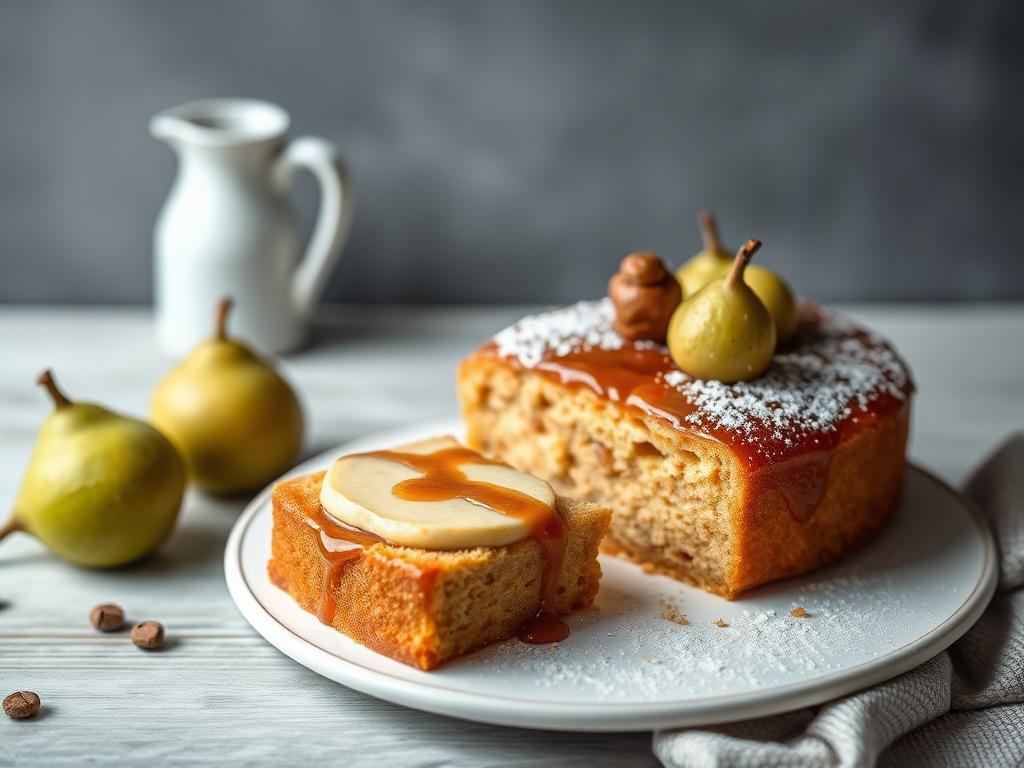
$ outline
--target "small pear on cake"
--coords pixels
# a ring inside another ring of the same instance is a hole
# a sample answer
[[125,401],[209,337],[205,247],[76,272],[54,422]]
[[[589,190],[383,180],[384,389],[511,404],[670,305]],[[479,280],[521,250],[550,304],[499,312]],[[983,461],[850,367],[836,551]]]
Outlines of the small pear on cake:
[[601,575],[596,556],[611,515],[606,508],[557,495],[546,482],[465,447],[448,435],[390,449],[341,456],[326,470],[279,483],[273,490],[272,558],[267,565],[272,581],[290,594],[304,610],[370,648],[402,662],[429,670],[483,645],[517,635],[527,642],[552,642],[566,638],[568,627],[557,617],[592,603]]
[[715,217],[710,213],[705,211],[697,215],[704,247],[680,267],[676,272],[676,276],[682,288],[683,296],[691,296],[714,279],[719,278],[729,269],[733,260],[732,254],[726,251],[721,242]]
[[774,354],[776,345],[776,331],[771,315],[758,297],[745,282],[744,275],[748,262],[762,244],[756,240],[748,240],[738,252],[732,268],[725,277],[713,280],[683,301],[672,315],[668,331],[668,345],[672,358],[684,373],[703,379],[713,379],[729,383],[756,378],[766,370]]
[[[712,281],[726,277],[733,264],[734,258],[721,244],[715,219],[710,213],[704,212],[698,215],[704,243],[704,249],[686,262],[676,272],[676,276],[682,287],[684,298],[691,297]],[[752,265],[745,269],[744,280],[766,307],[775,323],[777,340],[780,345],[789,341],[796,332],[799,324],[799,314],[794,296],[788,284],[777,273],[758,265]]]

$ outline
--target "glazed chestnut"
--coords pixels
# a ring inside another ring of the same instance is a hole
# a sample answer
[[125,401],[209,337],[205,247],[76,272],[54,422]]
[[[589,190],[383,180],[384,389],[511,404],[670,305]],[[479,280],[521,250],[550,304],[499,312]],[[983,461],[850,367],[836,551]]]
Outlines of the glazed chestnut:
[[614,328],[623,337],[633,341],[649,340],[665,343],[670,318],[681,300],[681,288],[674,275],[668,271],[660,258],[652,253],[633,253],[624,258],[617,274],[610,279],[608,293],[615,308]]

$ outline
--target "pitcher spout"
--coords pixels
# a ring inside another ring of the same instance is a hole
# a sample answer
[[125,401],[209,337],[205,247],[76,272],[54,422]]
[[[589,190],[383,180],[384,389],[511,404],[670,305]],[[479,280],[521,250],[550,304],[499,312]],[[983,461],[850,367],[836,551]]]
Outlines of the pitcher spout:
[[219,98],[194,101],[161,112],[150,118],[149,131],[154,138],[173,144],[195,144],[211,146],[233,146],[260,142],[282,138],[289,128],[289,116],[283,109],[271,103],[257,100]]
[[180,120],[166,112],[162,112],[152,117],[149,123],[149,132],[156,139],[170,143],[178,136],[180,125]]

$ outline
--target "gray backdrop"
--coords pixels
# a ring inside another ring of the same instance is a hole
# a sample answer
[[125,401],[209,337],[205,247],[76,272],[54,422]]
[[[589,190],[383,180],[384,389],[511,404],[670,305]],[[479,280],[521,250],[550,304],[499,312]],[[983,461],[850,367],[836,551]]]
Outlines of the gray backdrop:
[[[175,171],[171,152],[146,134],[147,118],[162,108],[205,95],[259,96],[289,108],[297,130],[334,139],[349,161],[359,196],[353,238],[329,289],[329,298],[370,302],[562,301],[601,293],[617,260],[630,250],[650,249],[678,263],[699,246],[693,214],[704,206],[718,211],[731,244],[748,235],[763,238],[762,262],[782,270],[802,293],[822,299],[979,299],[1024,297],[1021,222],[1024,205],[1024,4],[1017,2],[732,2],[728,3],[552,1],[228,1],[0,0],[0,301],[145,302],[151,297],[150,229]],[[307,221],[316,199],[308,179],[296,199]]]

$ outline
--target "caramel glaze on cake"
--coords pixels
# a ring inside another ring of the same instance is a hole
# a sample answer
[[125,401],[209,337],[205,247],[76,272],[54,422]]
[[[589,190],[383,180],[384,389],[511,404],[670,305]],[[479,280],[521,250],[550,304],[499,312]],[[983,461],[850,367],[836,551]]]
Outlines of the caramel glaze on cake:
[[732,385],[695,379],[678,370],[662,344],[626,341],[613,330],[614,310],[607,299],[531,316],[504,330],[461,364],[458,390],[471,447],[549,481],[558,492],[611,506],[614,516],[604,547],[729,598],[758,584],[808,571],[843,555],[867,540],[892,515],[902,491],[912,383],[908,369],[885,341],[821,307],[803,304],[801,329],[760,378]]

